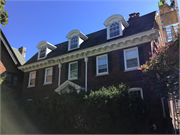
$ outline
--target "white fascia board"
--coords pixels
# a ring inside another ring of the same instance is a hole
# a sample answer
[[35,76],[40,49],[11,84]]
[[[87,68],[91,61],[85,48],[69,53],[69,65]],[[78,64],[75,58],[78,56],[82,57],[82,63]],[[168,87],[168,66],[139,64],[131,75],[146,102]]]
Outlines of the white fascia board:
[[46,59],[42,61],[37,62],[39,61],[26,65],[21,66],[17,67],[20,69],[35,65],[39,63],[49,62],[47,61],[52,60],[57,60],[63,58],[70,57],[72,55],[80,54],[85,53],[89,51],[91,51],[95,49],[102,48],[107,47],[105,46],[110,46],[114,44],[122,43],[126,43],[128,41],[132,41],[137,38],[142,38],[144,36],[150,36],[152,34],[156,34],[156,36],[158,32],[157,31],[159,30],[153,29],[148,31],[143,32],[130,36],[116,40],[115,40],[102,44],[92,47],[88,48],[75,52],[69,53],[59,56],[54,57],[50,59]]

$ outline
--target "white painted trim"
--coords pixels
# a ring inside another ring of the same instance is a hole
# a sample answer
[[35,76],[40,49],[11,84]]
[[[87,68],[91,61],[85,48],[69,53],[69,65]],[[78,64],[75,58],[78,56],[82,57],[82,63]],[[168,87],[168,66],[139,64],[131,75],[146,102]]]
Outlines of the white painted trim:
[[16,66],[18,63],[14,57],[12,52],[5,41],[2,35],[0,33],[0,37],[6,48],[13,61],[15,64]]
[[29,75],[28,88],[30,87],[34,87],[36,85],[30,85],[31,74],[35,72],[35,83],[36,81],[36,71],[32,71],[34,72],[30,72]]
[[[135,48],[126,49],[123,51],[124,55],[124,65],[125,63],[124,67],[125,65],[125,71],[136,70],[140,65],[139,58],[138,47],[133,47]],[[127,68],[126,52],[132,50],[133,50],[136,49],[137,53],[137,62],[138,66],[136,67]]]
[[[68,69],[69,67],[68,72],[68,80],[74,80],[78,79],[78,61],[73,62],[69,63]],[[71,78],[70,77],[70,65],[73,64],[76,63],[77,65],[77,77]]]
[[55,50],[57,47],[53,45],[46,41],[42,41],[36,46],[37,48],[38,49],[39,49],[44,46],[45,46],[52,50]]
[[127,91],[130,93],[130,91],[140,91],[141,95],[141,98],[144,99],[143,94],[142,88],[138,87],[134,87],[136,88],[131,88]]
[[[84,54],[87,54],[88,57],[94,56],[112,51],[119,49],[127,48],[128,47],[132,47],[136,45],[145,43],[149,42],[157,36],[156,31],[158,30],[154,29],[153,29],[148,31],[140,33],[127,37],[121,39],[115,40],[102,44],[82,50],[76,51],[62,55],[40,61],[35,62],[30,64],[24,65],[18,67],[19,69],[25,72],[30,72],[28,71],[36,70],[41,68],[45,68],[45,67],[57,65],[59,63],[58,60],[60,59],[62,60],[61,63],[66,63],[70,61],[74,61],[79,59],[84,58]],[[52,61],[51,63],[48,61]],[[96,51],[97,50],[99,51]]]
[[58,82],[58,86],[60,86],[61,75],[61,71],[62,65],[60,62],[58,66],[59,70],[59,75],[58,79],[59,77]]
[[109,75],[109,73],[104,73],[96,75],[96,77],[100,76]]
[[55,93],[56,92],[60,94],[60,91],[66,87],[66,86],[70,85],[76,89],[78,93],[78,90],[84,90],[84,88],[68,80],[65,81],[65,82],[55,89]]
[[85,64],[85,90],[87,93],[87,73],[88,67],[87,62],[88,64],[88,58],[86,57],[84,58]]
[[[108,58],[107,54],[102,55],[98,56],[96,58],[96,75],[101,75],[108,74]],[[98,58],[100,57],[104,57],[102,56],[106,56],[107,60],[107,72],[99,73],[98,70]]]
[[46,68],[45,71],[44,84],[42,85],[51,84],[52,84],[52,79],[51,81],[51,82],[46,82],[47,72],[48,69],[51,69],[52,71],[52,77],[53,79],[53,67],[48,67],[50,68]]

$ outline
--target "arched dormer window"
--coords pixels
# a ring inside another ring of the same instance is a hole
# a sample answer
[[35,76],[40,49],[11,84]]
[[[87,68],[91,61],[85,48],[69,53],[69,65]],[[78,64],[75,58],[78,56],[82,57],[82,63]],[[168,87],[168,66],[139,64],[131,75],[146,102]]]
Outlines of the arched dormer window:
[[78,30],[73,30],[69,32],[67,36],[66,36],[69,41],[68,44],[68,51],[69,51],[80,48],[80,46],[84,41],[88,39],[88,37]]
[[107,39],[110,39],[124,35],[123,34],[123,30],[130,25],[128,23],[123,16],[119,15],[113,15],[111,16],[107,19],[106,20],[104,23],[104,24],[107,28]]
[[39,49],[38,56],[37,60],[38,58],[38,60],[46,58],[47,56],[51,51],[56,49],[57,47],[53,45],[48,42],[44,41],[41,41],[37,46],[37,48]]
[[120,35],[119,34],[119,23],[117,22],[115,22],[111,24],[110,27],[110,38],[116,36]]
[[75,36],[73,37],[72,37],[70,45],[70,48],[71,50],[77,48],[78,46],[78,38],[79,37]]

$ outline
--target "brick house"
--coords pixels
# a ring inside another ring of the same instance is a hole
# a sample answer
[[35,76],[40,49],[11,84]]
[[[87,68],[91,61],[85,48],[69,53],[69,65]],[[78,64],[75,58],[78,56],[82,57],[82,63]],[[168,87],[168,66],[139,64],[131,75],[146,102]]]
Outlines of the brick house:
[[18,50],[12,47],[11,47],[2,30],[1,31],[0,37],[1,41],[1,52],[0,69],[0,74],[2,78],[5,74],[6,76],[5,82],[4,80],[3,82],[4,84],[14,90],[18,95],[19,96],[21,95],[23,79],[24,74],[23,71],[19,70],[18,67],[19,66],[23,65],[26,61],[25,60],[25,54],[26,48],[22,47],[18,49]]
[[107,87],[112,85],[117,86],[122,82],[130,87],[129,91],[135,94],[139,94],[141,97],[151,109],[149,122],[150,127],[152,127],[152,131],[148,129],[148,132],[161,133],[170,133],[169,129],[166,131],[165,127],[162,122],[163,116],[163,112],[161,100],[160,98],[156,99],[151,91],[151,86],[143,82],[143,75],[141,70],[138,70],[138,67],[148,61],[150,57],[149,52],[154,51],[157,46],[153,43],[156,41],[160,43],[164,43],[164,39],[162,37],[162,32],[161,21],[158,12],[153,12],[142,16],[138,13],[129,14],[130,18],[127,22],[123,16],[117,14],[111,16],[105,20],[104,24],[106,28],[102,30],[86,35],[78,30],[72,30],[66,36],[68,41],[55,45],[53,45],[46,41],[41,41],[37,46],[38,52],[29,60],[23,65],[19,67],[24,73],[24,78],[22,96],[23,99],[34,99],[47,97],[56,92],[60,94],[60,91],[68,91],[68,85],[74,86],[78,90],[82,89],[86,91],[95,90],[103,86]]

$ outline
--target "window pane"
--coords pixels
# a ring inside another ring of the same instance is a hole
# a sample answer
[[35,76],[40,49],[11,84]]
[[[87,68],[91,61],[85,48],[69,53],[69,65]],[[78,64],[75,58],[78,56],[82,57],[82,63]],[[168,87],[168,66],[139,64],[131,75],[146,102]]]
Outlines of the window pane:
[[75,64],[70,64],[70,70],[76,70],[77,68],[77,63],[73,63]]
[[119,35],[119,24],[120,23],[116,22],[112,24],[111,23],[110,30],[110,37],[113,37]]
[[74,64],[70,64],[70,78],[76,78],[77,77],[77,73],[78,63],[72,63]]
[[107,71],[107,56],[101,56],[103,57],[98,57],[98,73],[108,72]]
[[6,80],[6,84],[7,86],[11,86],[12,76],[12,74],[7,74]]
[[31,75],[31,79],[35,78],[36,74],[36,72],[32,72]]
[[42,47],[40,51],[40,58],[45,57],[46,49],[46,47]]
[[127,60],[127,68],[136,67],[138,66],[137,58],[133,59]]
[[78,43],[77,45],[78,41],[78,37],[76,36],[75,36],[71,39],[70,48],[71,49],[73,49],[78,47]]
[[13,80],[13,84],[12,85],[13,87],[17,87],[18,79],[18,77],[14,75]]
[[70,74],[70,78],[74,78],[77,77],[77,70],[73,71],[71,71]]
[[52,75],[52,69],[47,69],[47,75]]
[[50,76],[46,76],[46,84],[48,82],[52,82],[52,75],[48,75]]
[[136,90],[138,91],[130,91],[130,94],[134,96],[135,97],[141,97],[141,93],[140,90]]
[[30,81],[30,85],[35,85],[35,79],[31,79]]
[[127,51],[126,52],[126,57],[127,61],[129,59],[137,58],[137,53],[136,49],[131,50]]

